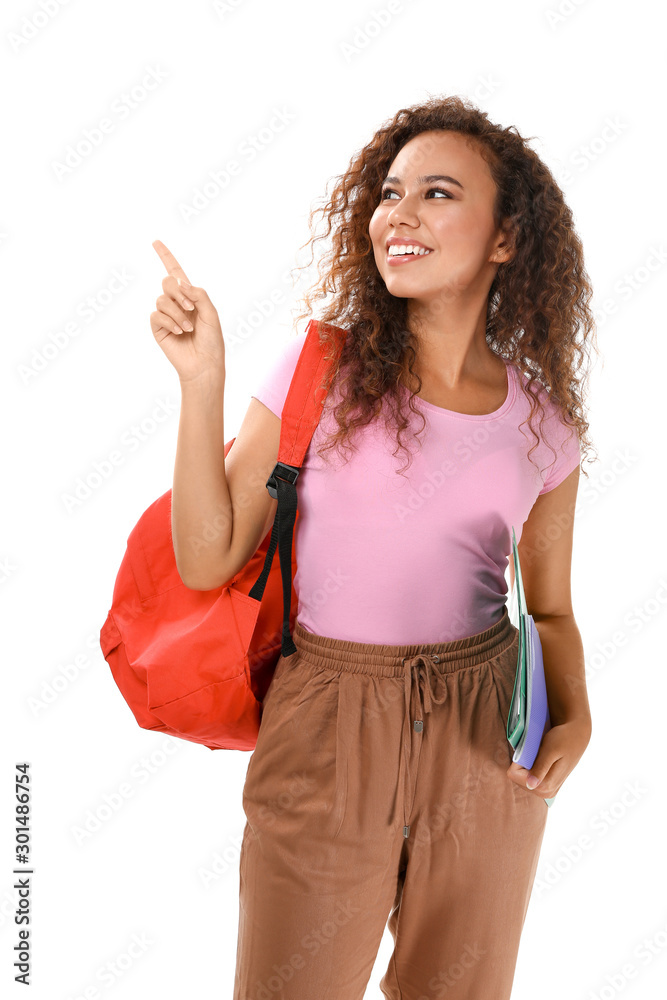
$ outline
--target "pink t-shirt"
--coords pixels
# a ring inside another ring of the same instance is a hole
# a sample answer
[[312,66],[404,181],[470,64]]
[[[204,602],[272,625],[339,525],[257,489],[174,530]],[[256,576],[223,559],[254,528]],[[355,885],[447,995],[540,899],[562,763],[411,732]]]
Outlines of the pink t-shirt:
[[[515,366],[507,364],[509,391],[504,403],[490,415],[467,415],[448,410],[414,397],[428,424],[417,441],[406,430],[400,437],[412,454],[412,464],[406,471],[407,456],[402,448],[394,458],[395,440],[387,437],[378,419],[355,432],[359,451],[338,454],[335,447],[319,458],[315,449],[337,425],[327,408],[340,399],[336,387],[327,400],[297,481],[298,515],[295,530],[297,621],[315,634],[351,641],[395,645],[443,642],[476,634],[499,620],[507,599],[507,568],[512,549],[511,525],[519,542],[523,525],[538,495],[555,488],[579,465],[582,453],[575,430],[564,423],[544,387],[540,389],[547,408],[540,437],[546,436],[527,458],[535,439],[525,421],[531,408],[517,381],[524,377]],[[254,396],[280,417],[295,366],[306,336],[305,332],[291,340],[270,367]],[[418,431],[423,423],[407,412]]]

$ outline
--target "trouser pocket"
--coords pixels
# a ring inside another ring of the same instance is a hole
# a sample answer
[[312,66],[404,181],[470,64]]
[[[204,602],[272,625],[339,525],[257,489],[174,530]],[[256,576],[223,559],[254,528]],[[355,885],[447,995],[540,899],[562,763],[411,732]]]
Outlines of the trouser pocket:
[[488,666],[491,681],[495,689],[497,713],[496,718],[499,744],[504,748],[508,763],[511,763],[514,751],[507,737],[507,722],[514,691],[519,643],[519,633],[515,628],[515,634],[512,641],[501,654],[489,661]]
[[340,673],[316,668],[301,658],[294,664],[288,659],[268,691],[256,747],[249,762],[243,794],[243,808],[254,832],[264,831],[267,836],[277,836],[284,842],[292,842],[297,851],[300,837],[312,842],[322,839],[333,839],[339,831],[345,802],[345,762],[340,735],[339,705]]

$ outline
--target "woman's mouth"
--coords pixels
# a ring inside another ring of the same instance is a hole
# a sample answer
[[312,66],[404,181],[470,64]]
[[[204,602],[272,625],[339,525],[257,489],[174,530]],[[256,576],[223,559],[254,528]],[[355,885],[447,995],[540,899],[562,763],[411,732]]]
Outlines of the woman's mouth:
[[[434,251],[417,247],[398,245],[395,244],[386,249],[386,261],[389,266],[403,266],[409,262],[422,259],[431,255]],[[398,247],[398,252],[393,248]]]

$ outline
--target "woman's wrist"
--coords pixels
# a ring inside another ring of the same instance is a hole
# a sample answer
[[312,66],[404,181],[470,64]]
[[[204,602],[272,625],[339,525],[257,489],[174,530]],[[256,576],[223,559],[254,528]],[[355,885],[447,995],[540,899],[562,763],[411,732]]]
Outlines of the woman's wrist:
[[189,378],[179,378],[182,389],[196,388],[200,386],[208,387],[212,385],[220,385],[224,386],[226,375],[226,370],[224,364],[204,370],[197,375]]
[[568,725],[580,735],[582,740],[590,740],[592,733],[592,720],[590,714],[585,712],[567,716],[563,719],[551,720],[552,727],[556,725]]

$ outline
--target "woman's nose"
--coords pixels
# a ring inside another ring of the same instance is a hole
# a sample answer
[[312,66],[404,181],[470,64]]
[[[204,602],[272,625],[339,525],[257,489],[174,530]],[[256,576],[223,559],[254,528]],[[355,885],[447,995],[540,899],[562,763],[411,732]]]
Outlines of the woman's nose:
[[392,207],[387,217],[387,221],[395,225],[404,220],[413,222],[418,220],[417,204],[416,200],[408,197],[404,197]]

